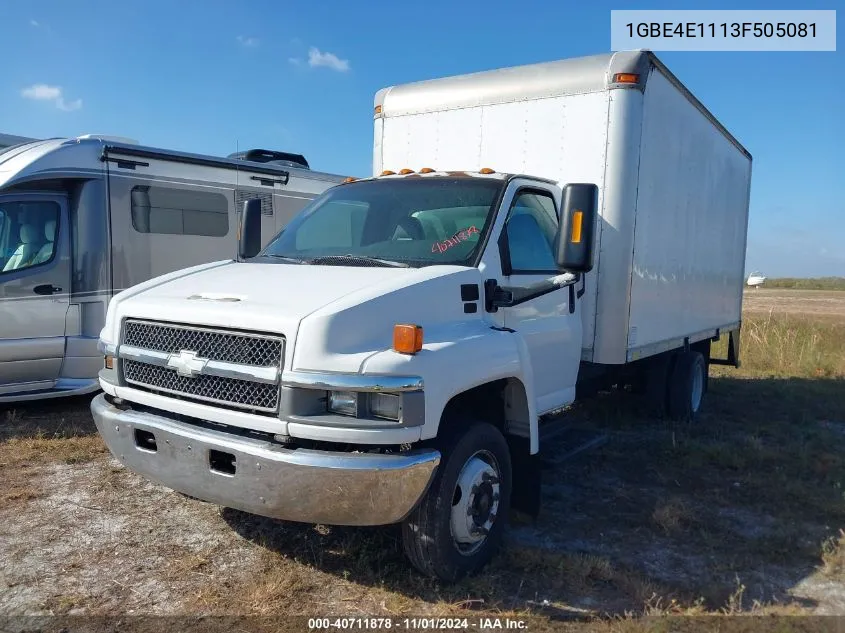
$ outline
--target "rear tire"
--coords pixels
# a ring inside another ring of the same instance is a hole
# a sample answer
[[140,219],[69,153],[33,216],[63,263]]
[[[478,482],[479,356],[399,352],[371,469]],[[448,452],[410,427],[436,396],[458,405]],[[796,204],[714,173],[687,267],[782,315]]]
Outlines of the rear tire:
[[451,582],[480,569],[489,561],[500,546],[510,504],[512,477],[510,454],[506,440],[498,429],[488,423],[473,423],[466,431],[441,443],[441,463],[428,491],[414,511],[402,524],[403,548],[412,564],[423,574]]
[[706,387],[707,379],[707,364],[702,353],[695,351],[679,352],[676,356],[669,379],[667,409],[667,413],[671,419],[681,422],[689,422],[694,421],[698,414]]

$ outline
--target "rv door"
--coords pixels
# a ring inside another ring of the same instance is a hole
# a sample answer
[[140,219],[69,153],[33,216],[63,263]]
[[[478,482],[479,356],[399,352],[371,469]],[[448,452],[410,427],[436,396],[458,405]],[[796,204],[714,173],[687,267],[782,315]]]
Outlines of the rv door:
[[65,322],[69,304],[70,281],[69,240],[70,234],[66,198],[51,194],[18,194],[0,195],[0,396],[14,393],[52,388],[59,375],[65,353]]

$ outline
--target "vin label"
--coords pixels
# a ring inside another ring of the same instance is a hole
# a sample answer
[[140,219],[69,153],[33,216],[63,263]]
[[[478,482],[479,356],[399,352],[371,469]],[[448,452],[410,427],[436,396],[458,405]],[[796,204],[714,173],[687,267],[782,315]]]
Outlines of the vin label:
[[836,51],[836,10],[612,10],[611,15],[611,50],[647,49],[656,51]]

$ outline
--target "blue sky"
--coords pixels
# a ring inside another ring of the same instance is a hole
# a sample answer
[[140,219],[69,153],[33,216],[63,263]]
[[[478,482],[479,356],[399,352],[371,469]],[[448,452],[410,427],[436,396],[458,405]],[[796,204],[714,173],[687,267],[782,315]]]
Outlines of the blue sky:
[[[55,0],[0,1],[0,54],[5,62],[0,77],[0,128],[1,132],[40,137],[100,133],[134,137],[144,144],[220,155],[252,146],[303,152],[315,170],[366,176],[371,170],[373,94],[383,86],[448,75],[604,52],[610,48],[610,9],[639,8],[632,3],[514,2],[329,2],[289,3],[271,0],[149,0],[133,3]],[[834,53],[661,53],[657,54],[754,155],[752,194],[747,266],[774,276],[845,275],[845,61],[841,49]],[[836,8],[837,3],[773,2],[744,2],[742,9]],[[729,2],[707,2],[696,8],[733,8]],[[648,2],[643,9],[675,8],[669,3]]]

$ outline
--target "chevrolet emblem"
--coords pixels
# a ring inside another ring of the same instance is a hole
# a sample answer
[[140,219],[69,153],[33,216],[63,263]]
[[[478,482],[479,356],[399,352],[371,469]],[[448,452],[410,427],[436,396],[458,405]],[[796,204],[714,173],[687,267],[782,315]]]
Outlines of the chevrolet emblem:
[[171,354],[168,358],[166,366],[171,369],[174,369],[179,376],[190,378],[194,378],[202,373],[209,359],[198,357],[196,352],[188,350],[182,350],[177,354]]

